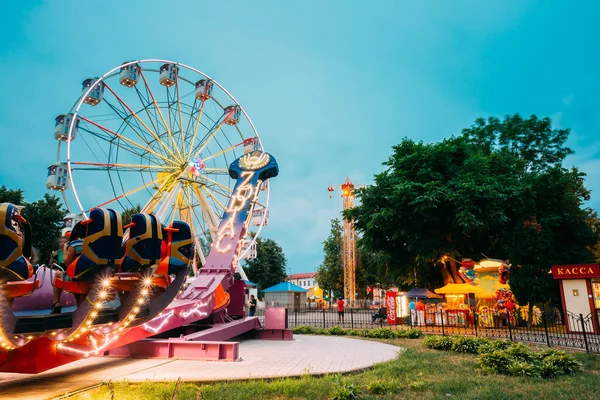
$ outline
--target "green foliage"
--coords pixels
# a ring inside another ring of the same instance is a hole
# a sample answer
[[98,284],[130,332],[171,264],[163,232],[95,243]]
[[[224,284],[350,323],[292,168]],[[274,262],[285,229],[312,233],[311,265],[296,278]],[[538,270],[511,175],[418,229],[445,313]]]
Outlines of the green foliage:
[[490,340],[483,338],[475,338],[467,337],[457,336],[452,338],[452,343],[451,350],[454,351],[464,353],[477,354],[481,346],[488,343]]
[[293,329],[293,333],[296,334],[314,334],[316,329],[311,326],[297,326]]
[[24,197],[23,190],[19,189],[15,190],[7,188],[4,184],[0,188],[0,203],[4,203],[8,202],[17,205],[23,205],[24,201]]
[[378,269],[398,278],[399,285],[437,286],[442,283],[462,283],[455,261],[439,262],[442,256],[480,258],[482,253],[511,260],[512,266],[510,285],[520,304],[537,303],[558,298],[557,283],[547,273],[552,264],[593,261],[592,249],[599,253],[600,222],[584,205],[591,195],[584,185],[584,175],[575,168],[566,170],[561,164],[572,151],[565,144],[569,133],[568,129],[552,129],[550,118],[523,118],[517,114],[504,118],[479,119],[459,137],[452,137],[437,143],[425,143],[404,139],[393,148],[393,153],[385,163],[386,170],[374,177],[375,184],[357,191],[359,205],[343,214],[348,218],[354,218],[356,229],[362,233],[360,248],[390,261],[378,263]]
[[328,329],[328,333],[331,335],[335,335],[339,336],[346,335],[348,331],[337,326],[335,326]]
[[453,343],[453,337],[445,336],[435,336],[427,336],[423,341],[423,345],[429,348],[437,350],[451,350]]
[[417,339],[423,336],[423,332],[415,328],[403,330],[393,330],[389,328],[361,329],[363,330],[346,329],[336,326],[329,328],[318,328],[310,326],[298,326],[293,329],[294,334],[330,335],[341,336],[345,335],[352,336],[358,336],[367,338],[388,339],[402,338],[413,339]]
[[387,382],[384,381],[380,379],[378,379],[369,383],[366,388],[369,393],[377,395],[382,395],[387,393]]
[[138,204],[135,206],[125,208],[121,213],[123,226],[124,225],[126,225],[130,223],[133,215],[137,214],[141,212],[142,208],[140,204]]
[[31,226],[32,232],[32,246],[38,250],[40,263],[46,262],[50,259],[50,255],[55,248],[56,242],[60,234],[65,213],[58,197],[50,194],[45,194],[43,198],[32,203],[25,202],[22,189],[12,190],[3,185],[0,188],[0,203],[9,202],[18,205],[24,206],[21,212],[24,218],[28,220]]
[[323,261],[317,270],[316,280],[320,288],[326,292],[333,291],[334,297],[338,297],[343,294],[344,274],[343,276],[342,236],[342,226],[338,219],[331,219],[330,235],[323,242],[323,249],[324,257]]
[[412,329],[404,330],[397,330],[396,332],[398,337],[400,338],[417,339],[423,336],[423,332],[421,330],[414,328],[410,328]]
[[513,342],[506,340],[493,340],[485,339],[480,345],[478,351],[479,354],[490,353],[497,350],[504,350],[511,346]]
[[259,292],[278,283],[285,281],[287,276],[286,271],[287,260],[280,245],[272,239],[267,239],[258,237],[256,242],[257,246],[257,257],[246,261],[244,269],[248,275],[248,279],[257,284]]
[[329,398],[331,400],[357,400],[361,398],[360,388],[354,384],[346,381],[340,378],[337,384],[331,394]]
[[56,240],[60,235],[64,217],[67,213],[62,209],[60,200],[56,195],[44,194],[44,198],[35,202],[26,204],[22,212],[24,218],[28,220],[31,226],[32,232],[32,244],[39,252],[40,262],[47,262],[50,258],[51,253],[54,249]]

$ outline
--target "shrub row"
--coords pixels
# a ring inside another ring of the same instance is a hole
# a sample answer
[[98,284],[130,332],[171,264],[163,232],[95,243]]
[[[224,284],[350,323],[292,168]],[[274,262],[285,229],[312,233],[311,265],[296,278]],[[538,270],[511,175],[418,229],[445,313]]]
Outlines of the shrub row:
[[480,366],[484,372],[516,376],[540,376],[544,378],[553,378],[558,376],[572,374],[579,370],[580,365],[572,356],[563,351],[553,349],[537,352],[521,343],[514,343],[504,340],[492,340],[484,338],[474,338],[458,336],[427,336],[422,343],[427,347],[432,349],[475,354],[480,354]]
[[423,333],[417,329],[395,330],[387,328],[365,329],[361,330],[345,329],[336,326],[329,328],[317,328],[310,326],[298,326],[293,330],[295,334],[333,335],[340,336],[346,335],[351,336],[358,336],[368,338],[390,339],[399,338],[403,338],[416,339],[422,337]]

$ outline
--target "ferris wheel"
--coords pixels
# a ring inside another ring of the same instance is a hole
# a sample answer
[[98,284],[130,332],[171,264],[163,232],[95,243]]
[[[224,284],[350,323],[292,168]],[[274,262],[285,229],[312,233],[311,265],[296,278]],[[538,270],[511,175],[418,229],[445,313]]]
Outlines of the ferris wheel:
[[[247,113],[226,89],[203,72],[183,64],[168,60],[151,59],[126,62],[98,77],[84,79],[81,95],[69,111],[56,117],[54,135],[58,142],[57,161],[48,167],[47,188],[61,192],[70,214],[64,221],[67,229],[96,207],[108,207],[120,211],[136,209],[145,213],[154,213],[166,226],[175,219],[187,222],[192,228],[198,262],[203,265],[235,183],[229,176],[228,167],[239,156],[263,148],[257,132]],[[247,236],[241,258],[254,258],[256,237],[268,220],[269,186],[265,181],[254,207],[251,221],[256,233]]]

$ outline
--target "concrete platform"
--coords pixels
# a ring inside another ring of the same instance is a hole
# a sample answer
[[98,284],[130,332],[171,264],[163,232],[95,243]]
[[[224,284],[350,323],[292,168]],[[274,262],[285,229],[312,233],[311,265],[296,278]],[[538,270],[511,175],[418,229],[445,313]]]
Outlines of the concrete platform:
[[394,359],[402,349],[398,347],[382,343],[345,337],[296,335],[294,341],[272,341],[248,340],[240,343],[241,362],[215,362],[168,359],[129,359],[93,358],[82,360],[36,375],[0,374],[0,391],[2,398],[21,399],[37,399],[52,398],[63,394],[111,380],[144,381],[148,379],[154,381],[174,381],[180,378],[185,381],[200,382],[270,378],[353,371],[369,367],[377,363]]

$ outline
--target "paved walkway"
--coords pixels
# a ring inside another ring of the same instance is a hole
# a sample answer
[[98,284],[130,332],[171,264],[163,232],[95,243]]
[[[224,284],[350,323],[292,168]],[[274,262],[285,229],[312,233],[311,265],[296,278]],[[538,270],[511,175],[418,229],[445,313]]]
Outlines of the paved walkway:
[[186,381],[211,381],[282,377],[326,373],[347,372],[372,366],[377,363],[394,359],[401,349],[384,343],[340,337],[325,336],[295,335],[295,341],[269,341],[249,340],[240,343],[241,362],[218,362],[158,359],[128,359],[94,358],[79,361],[36,375],[0,374],[0,397],[15,399],[39,399],[50,398],[110,380],[144,381],[148,379],[156,381],[174,381],[180,378]]

